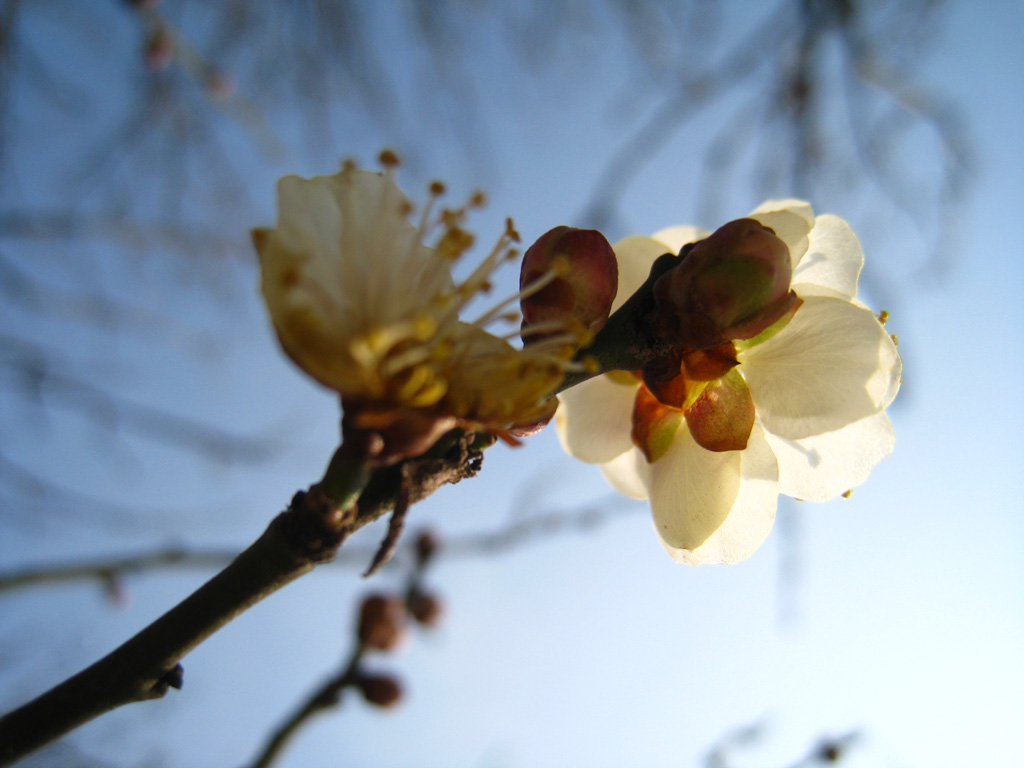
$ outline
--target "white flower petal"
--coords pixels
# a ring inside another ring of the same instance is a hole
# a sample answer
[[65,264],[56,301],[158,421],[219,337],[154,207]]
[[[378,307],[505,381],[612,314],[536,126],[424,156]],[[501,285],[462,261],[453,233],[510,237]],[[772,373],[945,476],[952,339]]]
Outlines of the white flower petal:
[[796,268],[808,248],[808,235],[814,225],[814,215],[810,204],[800,200],[787,199],[783,200],[769,200],[757,207],[749,216],[770,228],[789,246],[793,267]]
[[645,236],[631,236],[617,242],[613,247],[618,263],[618,289],[610,311],[615,311],[630,298],[647,279],[652,263],[660,256],[672,250],[661,241]]
[[710,235],[709,231],[697,227],[686,225],[680,225],[663,229],[655,233],[652,237],[666,245],[671,253],[678,254],[683,246],[704,239]]
[[651,479],[651,468],[640,450],[635,447],[609,462],[602,464],[600,468],[606,479],[613,489],[629,498],[644,499],[648,498]]
[[633,447],[631,436],[633,407],[639,383],[635,386],[616,382],[607,376],[602,375],[574,386],[559,395],[560,402],[555,418],[557,431],[564,449],[573,456],[590,463],[605,463],[619,456]]
[[797,498],[809,501],[827,501],[864,482],[875,465],[892,452],[895,442],[895,434],[886,412],[882,411],[838,430],[800,440],[790,440],[770,434],[766,437],[779,462],[779,492]]
[[334,193],[328,184],[318,183],[293,175],[280,178],[277,185],[278,217],[278,235],[295,250],[305,253],[310,257],[323,254],[325,262],[336,258],[339,247],[342,218]]
[[677,561],[693,566],[705,564],[733,564],[749,558],[766,539],[774,524],[779,488],[778,483],[779,469],[773,452],[760,425],[755,425],[746,449],[742,452],[741,479],[739,492],[725,522],[700,546],[693,550],[676,549],[666,546],[667,551]]
[[651,466],[650,496],[656,531],[665,544],[672,548],[693,550],[705,543],[725,521],[736,500],[739,491],[743,451],[711,452],[699,446],[693,439],[684,423],[679,429],[668,452]]
[[864,260],[861,244],[847,222],[836,216],[828,214],[817,217],[809,237],[808,251],[801,260],[793,275],[792,286],[799,296],[839,294],[847,298],[854,298],[857,294],[857,284]]
[[872,313],[847,301],[832,297],[812,296],[807,298],[788,325],[777,336],[739,353],[741,371],[747,380],[759,417],[768,431],[790,439],[799,439],[836,430],[879,411],[890,403],[899,389],[901,362],[892,340]]

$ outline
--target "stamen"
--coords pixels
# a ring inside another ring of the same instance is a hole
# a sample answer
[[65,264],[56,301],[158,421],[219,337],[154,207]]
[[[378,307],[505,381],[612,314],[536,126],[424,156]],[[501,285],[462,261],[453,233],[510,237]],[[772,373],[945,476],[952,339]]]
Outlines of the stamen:
[[417,346],[409,349],[401,353],[388,358],[381,366],[381,373],[386,377],[392,376],[404,369],[418,365],[433,357],[433,349],[427,346]]
[[510,334],[510,338],[518,336],[527,337],[541,334],[556,333],[563,333],[567,332],[568,328],[564,320],[554,320],[550,321],[528,325],[519,330],[515,331]]
[[384,167],[388,169],[396,168],[400,165],[400,161],[396,153],[389,149],[383,149],[378,156],[379,163]]
[[530,345],[529,350],[536,352],[548,352],[552,349],[561,349],[567,346],[577,349],[584,346],[592,339],[592,335],[588,334],[575,333],[570,331],[560,335],[548,337]]
[[[454,294],[455,300],[444,315],[440,319],[441,324],[446,323],[456,318],[459,312],[465,306],[479,293],[488,291],[491,286],[489,277],[500,263],[507,248],[507,235],[502,235],[490,253],[462,283],[456,286]],[[507,304],[507,300],[501,304]]]

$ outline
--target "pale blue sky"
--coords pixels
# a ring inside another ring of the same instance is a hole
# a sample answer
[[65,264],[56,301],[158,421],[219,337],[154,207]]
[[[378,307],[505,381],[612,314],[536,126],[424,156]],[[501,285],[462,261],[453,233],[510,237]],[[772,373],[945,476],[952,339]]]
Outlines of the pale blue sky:
[[[765,739],[751,748],[743,766],[791,765],[821,735],[863,730],[848,766],[1009,766],[1024,762],[1017,729],[1024,716],[1024,509],[1019,486],[1024,410],[1021,404],[1024,262],[1019,227],[1024,171],[1024,64],[1018,39],[1024,16],[1019,2],[955,3],[921,77],[963,107],[978,156],[972,196],[958,212],[956,262],[937,285],[916,279],[908,259],[879,274],[899,301],[889,325],[906,349],[905,393],[892,412],[898,448],[849,499],[820,505],[780,502],[794,534],[775,531],[755,557],[734,567],[687,569],[663,554],[643,503],[615,502],[629,513],[584,535],[564,534],[506,555],[440,562],[428,577],[449,605],[441,628],[415,636],[401,655],[378,662],[401,673],[409,696],[399,710],[381,714],[352,699],[302,732],[280,766],[693,766],[725,732],[759,720],[767,724]],[[346,654],[354,598],[364,587],[354,570],[323,570],[287,588],[228,627],[185,660],[186,686],[163,701],[119,711],[80,730],[82,748],[115,764],[239,765],[251,757],[267,731]],[[577,62],[590,84],[576,93],[569,63],[549,78],[518,79],[501,52],[482,58],[480,103],[442,103],[452,124],[473,118],[489,128],[479,145],[487,163],[470,163],[447,131],[403,172],[411,196],[438,175],[459,195],[486,184],[492,204],[470,223],[487,245],[510,213],[526,239],[577,217],[624,129],[607,107],[622,86],[615,51]],[[131,503],[141,493],[161,507],[203,507],[175,530],[174,539],[246,544],[295,490],[317,478],[336,439],[334,401],[301,376],[278,351],[253,291],[242,303],[243,341],[216,365],[182,371],[175,358],[125,340],[118,352],[143,359],[138,381],[216,421],[272,426],[285,417],[308,435],[270,471],[223,475],[167,455],[167,473],[126,483],[99,470],[90,481]],[[4,639],[23,635],[62,655],[59,667],[12,647],[11,689],[28,693],[104,652],[199,584],[199,575],[132,578],[130,607],[114,610],[89,586],[0,597]],[[564,456],[551,429],[519,448],[490,450],[481,478],[444,490],[412,511],[410,528],[428,524],[447,534],[491,528],[513,514],[611,499],[598,471]],[[671,142],[624,195],[623,235],[681,223],[718,224],[691,220],[701,193],[694,170],[699,127]],[[873,228],[862,207],[845,214],[861,229],[868,261],[924,252],[923,240],[908,226]],[[15,531],[0,543],[3,564],[97,547],[74,533],[43,545],[29,532]],[[383,136],[367,124],[357,145],[339,150],[369,161],[382,144],[400,145],[401,133]],[[46,617],[67,610],[83,633],[76,639],[52,636]],[[797,551],[800,578],[779,588],[784,546]],[[59,451],[89,453],[90,432],[70,427]],[[330,173],[337,163],[296,159],[293,171]],[[729,216],[742,216],[759,200],[734,194]],[[99,544],[121,551],[137,540],[129,532]],[[272,179],[256,198],[271,217]],[[485,52],[496,30],[487,28],[472,43]],[[139,285],[141,297],[160,302],[158,286]],[[141,532],[142,541],[165,541],[165,528]],[[411,100],[424,79],[403,80]],[[515,504],[532,487],[528,510]],[[781,599],[797,608],[786,622]],[[415,65],[415,51],[392,66]]]

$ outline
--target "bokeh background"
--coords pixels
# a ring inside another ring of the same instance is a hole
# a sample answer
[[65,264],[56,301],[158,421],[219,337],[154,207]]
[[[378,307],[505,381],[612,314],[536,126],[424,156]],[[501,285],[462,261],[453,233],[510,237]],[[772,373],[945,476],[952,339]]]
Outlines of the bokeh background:
[[[819,764],[829,743],[847,766],[1011,766],[1024,762],[1018,727],[1024,716],[1024,503],[1021,499],[1024,251],[1018,231],[1024,195],[1022,4],[1010,0],[721,2],[617,1],[161,2],[8,0],[0,6],[0,700],[6,710],[97,659],[182,598],[258,535],[295,491],[318,479],[338,439],[336,401],[290,365],[278,348],[260,302],[248,228],[273,223],[275,178],[333,172],[349,156],[370,167],[382,146],[402,155],[401,186],[416,200],[439,177],[455,202],[484,187],[491,202],[469,222],[483,251],[512,216],[527,242],[555,225],[600,226],[611,239],[687,222],[712,228],[773,196],[800,196],[853,222],[868,255],[861,297],[890,315],[905,359],[904,387],[892,411],[898,448],[851,497],[820,505],[781,500],[776,531],[745,564],[687,569],[662,552],[644,504],[614,497],[596,470],[564,456],[550,428],[519,447],[488,450],[482,474],[412,508],[410,530],[433,529],[448,546],[425,577],[447,606],[439,627],[414,633],[401,653],[370,662],[401,677],[406,696],[395,710],[373,710],[353,695],[300,731],[278,766],[783,766]],[[24,764],[92,766],[249,765],[276,724],[346,658],[359,597],[403,585],[405,557],[366,583],[358,576],[384,529],[374,526],[345,546],[352,554],[288,587],[225,628],[186,659],[184,690],[104,716]],[[117,567],[117,557],[171,551],[181,554],[136,573]],[[78,563],[107,564],[66,580],[23,578]],[[495,292],[514,291],[514,268]]]

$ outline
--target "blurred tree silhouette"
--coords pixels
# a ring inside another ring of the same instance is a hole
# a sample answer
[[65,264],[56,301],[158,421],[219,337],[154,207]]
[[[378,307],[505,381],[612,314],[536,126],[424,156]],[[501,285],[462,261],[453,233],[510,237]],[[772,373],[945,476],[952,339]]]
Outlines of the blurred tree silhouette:
[[[726,105],[709,143],[694,148],[703,220],[716,221],[735,188],[807,197],[833,208],[859,206],[901,211],[930,236],[911,268],[933,273],[944,269],[950,208],[961,202],[970,175],[969,143],[957,109],[914,73],[944,17],[938,0],[782,0],[759,14],[747,14],[743,2],[640,0],[498,2],[494,0],[444,0],[374,3],[313,0],[104,0],[88,3],[5,0],[0,5],[0,392],[5,416],[0,432],[0,517],[5,525],[36,525],[38,520],[75,518],[78,524],[125,526],[140,509],[65,481],[61,465],[42,461],[42,445],[58,438],[46,426],[56,414],[73,414],[114,444],[139,437],[219,463],[266,463],[288,439],[262,424],[256,432],[217,424],[183,405],[152,404],[123,347],[211,363],[241,332],[227,319],[254,278],[247,231],[267,211],[261,191],[300,157],[319,167],[336,164],[358,136],[372,130],[415,162],[431,157],[434,133],[456,136],[468,162],[497,174],[487,158],[493,128],[478,117],[480,51],[465,44],[479,28],[489,29],[527,77],[561,68],[580,92],[594,89],[582,60],[607,46],[623,49],[630,67],[628,92],[606,94],[610,111],[636,116],[622,126],[619,150],[608,159],[581,218],[591,225],[621,236],[620,200],[637,174],[716,105]],[[111,578],[133,569],[217,563],[225,555],[147,553],[135,562],[46,567],[44,577]],[[174,310],[199,296],[218,322],[197,321]],[[390,53],[399,44],[417,48],[424,70]],[[884,292],[877,272],[868,289]],[[923,164],[909,150],[930,152]]]

